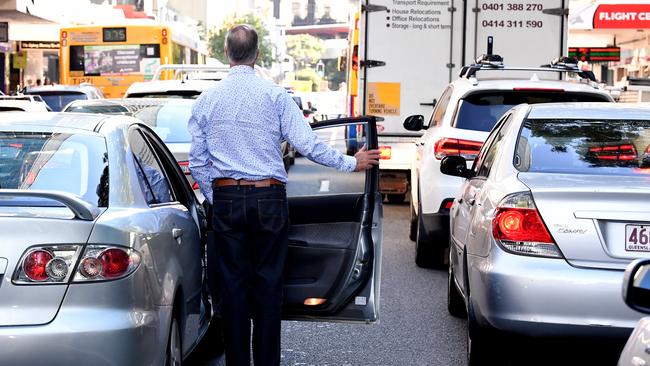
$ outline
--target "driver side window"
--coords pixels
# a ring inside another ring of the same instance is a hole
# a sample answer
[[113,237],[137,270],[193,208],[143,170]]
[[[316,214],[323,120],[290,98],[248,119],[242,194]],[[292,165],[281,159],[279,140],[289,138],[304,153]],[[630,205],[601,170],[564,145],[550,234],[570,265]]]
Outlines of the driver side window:
[[472,176],[475,177],[485,178],[488,176],[505,132],[505,127],[511,118],[511,114],[507,114],[499,120],[485,142],[474,162],[472,169]]
[[441,125],[444,115],[450,101],[453,89],[450,85],[443,93],[440,98],[439,101],[436,105],[429,122],[428,127],[433,127]]

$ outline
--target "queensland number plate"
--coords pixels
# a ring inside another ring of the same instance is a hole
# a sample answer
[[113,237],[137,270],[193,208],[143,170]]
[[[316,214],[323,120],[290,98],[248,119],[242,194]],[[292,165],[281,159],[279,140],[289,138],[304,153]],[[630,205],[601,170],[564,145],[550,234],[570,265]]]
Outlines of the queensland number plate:
[[626,225],[626,229],[625,248],[628,251],[633,251],[650,252],[650,225]]

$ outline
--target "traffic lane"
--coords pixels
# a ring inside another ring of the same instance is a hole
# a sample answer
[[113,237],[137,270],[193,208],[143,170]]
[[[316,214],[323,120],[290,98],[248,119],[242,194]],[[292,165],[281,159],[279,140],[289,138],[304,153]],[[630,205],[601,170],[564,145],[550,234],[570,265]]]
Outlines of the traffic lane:
[[[413,259],[414,244],[407,237],[409,213],[408,205],[386,205],[384,207],[384,224],[383,253],[380,313],[380,322],[376,324],[357,324],[284,321],[282,325],[282,365],[427,365],[456,366],[465,365],[465,321],[448,316],[446,309],[446,286],[447,276],[445,271],[422,269],[415,266]],[[197,354],[187,364],[197,366],[211,366],[224,365],[223,357]],[[213,351],[218,348],[203,344],[201,348]]]

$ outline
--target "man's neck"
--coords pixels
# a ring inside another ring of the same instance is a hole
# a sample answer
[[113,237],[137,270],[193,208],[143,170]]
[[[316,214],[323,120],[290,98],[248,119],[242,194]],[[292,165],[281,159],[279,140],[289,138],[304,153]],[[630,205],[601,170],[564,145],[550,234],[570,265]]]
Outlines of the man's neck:
[[254,69],[254,64],[236,64],[230,63],[230,66],[231,68],[237,66],[247,66]]

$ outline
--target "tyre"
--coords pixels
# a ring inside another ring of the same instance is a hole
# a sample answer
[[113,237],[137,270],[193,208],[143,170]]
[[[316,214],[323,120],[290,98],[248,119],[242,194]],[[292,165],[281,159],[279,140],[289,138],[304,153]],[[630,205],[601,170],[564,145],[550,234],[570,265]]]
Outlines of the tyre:
[[417,224],[418,224],[417,220],[417,216],[415,212],[414,208],[412,204],[410,204],[410,223],[409,234],[409,238],[412,242],[416,240],[417,228]]
[[471,301],[469,301],[468,311],[467,332],[467,366],[488,366],[500,364],[497,356],[499,352],[498,348],[499,342],[495,334],[488,334],[487,330],[481,328],[476,319]]
[[174,313],[171,323],[166,354],[166,359],[165,366],[181,366],[183,357],[182,352],[182,345],[180,328],[180,324],[178,320],[178,316]]
[[405,199],[406,194],[402,193],[404,194],[388,194],[387,197],[389,203],[396,204],[403,203]]
[[448,312],[453,316],[459,318],[465,318],[466,314],[466,309],[464,300],[457,287],[454,278],[454,273],[453,268],[450,264],[448,274],[448,289],[447,304]]

